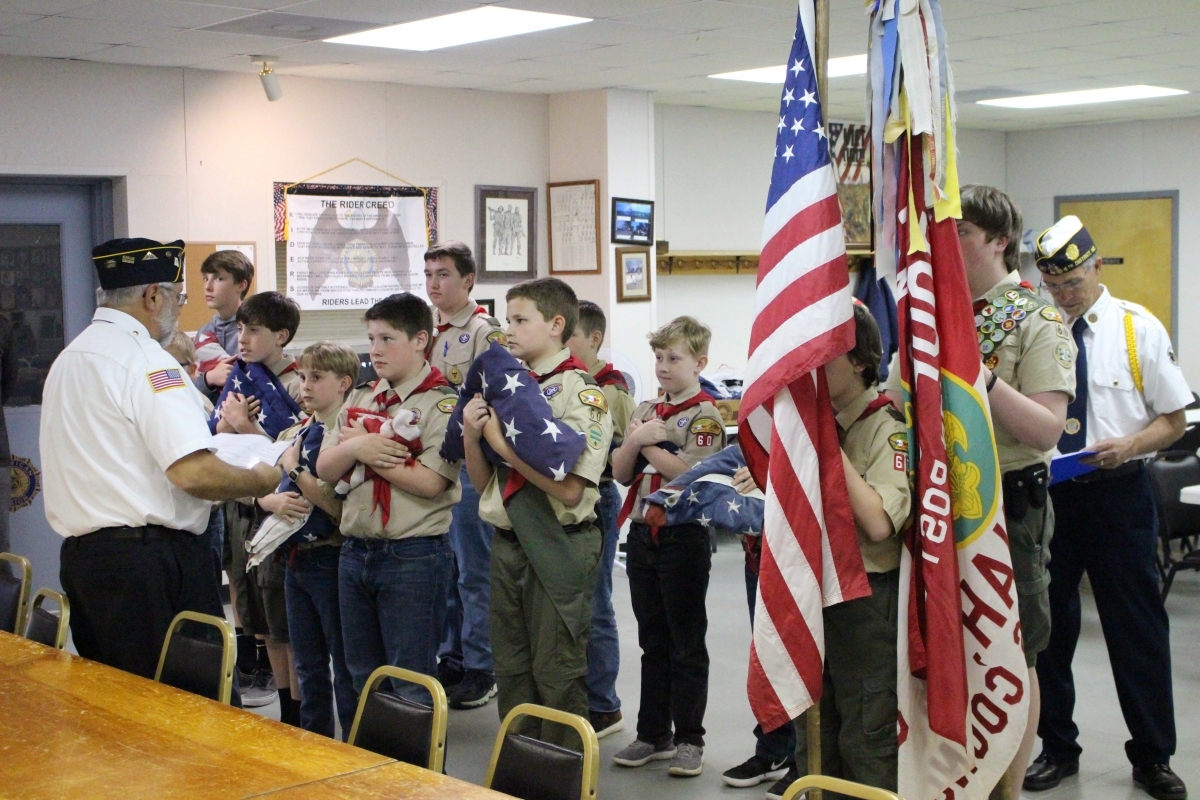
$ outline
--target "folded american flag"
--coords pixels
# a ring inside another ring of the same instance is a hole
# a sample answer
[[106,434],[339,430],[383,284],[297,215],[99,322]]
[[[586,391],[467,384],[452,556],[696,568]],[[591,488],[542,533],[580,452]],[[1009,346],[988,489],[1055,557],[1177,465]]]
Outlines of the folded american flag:
[[765,503],[764,493],[756,489],[749,494],[743,495],[733,488],[733,475],[739,467],[746,465],[738,445],[731,445],[708,457],[655,492],[644,498],[643,512],[648,524],[658,526],[693,524],[719,528],[751,536],[761,536]]
[[[465,458],[462,418],[464,407],[476,394],[481,394],[497,414],[506,436],[517,455],[523,462],[547,477],[561,482],[570,471],[586,447],[584,434],[557,420],[535,376],[501,345],[494,343],[473,362],[460,390],[458,403],[451,417],[440,453],[444,460],[455,462]],[[483,441],[482,450],[490,464],[503,464],[502,459]],[[569,359],[553,373],[583,366]]]
[[209,332],[199,335],[194,342],[196,350],[196,361],[200,372],[204,373],[214,368],[229,355],[224,349],[213,333]]
[[285,430],[302,421],[302,411],[275,374],[266,366],[257,362],[247,363],[239,358],[235,363],[208,422],[210,430],[214,433],[227,397],[231,392],[258,399],[261,404],[256,422],[270,438],[275,439]]
[[[245,544],[250,557],[249,566],[255,566],[260,563],[272,552],[278,548],[330,538],[339,526],[325,511],[313,505],[310,512],[300,520],[290,522],[272,513],[260,526],[254,537]],[[297,435],[300,445],[299,465],[316,475],[316,464],[324,434],[324,425],[312,419]],[[294,492],[302,494],[300,488],[285,474],[277,489],[277,493]]]
[[[389,418],[386,413],[358,407],[352,407],[347,410],[347,425],[359,420],[368,432],[382,435],[386,438],[403,443],[409,450],[408,464],[424,451],[419,429],[416,424],[417,411],[401,408],[394,416]],[[361,462],[357,462],[335,486],[335,494],[344,498],[355,488],[369,480],[375,481],[375,507],[385,502],[390,506],[390,484]],[[386,493],[385,497],[380,497],[380,493]]]

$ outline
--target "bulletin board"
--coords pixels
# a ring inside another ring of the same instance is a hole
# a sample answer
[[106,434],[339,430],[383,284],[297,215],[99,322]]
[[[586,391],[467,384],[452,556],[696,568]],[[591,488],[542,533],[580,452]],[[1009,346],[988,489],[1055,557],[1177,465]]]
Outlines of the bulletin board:
[[255,268],[255,277],[246,296],[255,293],[258,281],[258,262],[256,258],[256,248],[254,242],[186,242],[185,247],[185,290],[189,295],[189,300],[180,312],[179,329],[187,332],[196,331],[213,317],[214,311],[205,305],[203,293],[204,281],[200,271],[203,263],[208,256],[219,250],[240,250],[251,262]]
[[1152,312],[1171,334],[1172,340],[1176,340],[1177,305],[1178,191],[1055,197],[1056,219],[1072,214],[1078,216],[1091,235],[1103,260],[1101,280],[1113,296],[1140,304]]

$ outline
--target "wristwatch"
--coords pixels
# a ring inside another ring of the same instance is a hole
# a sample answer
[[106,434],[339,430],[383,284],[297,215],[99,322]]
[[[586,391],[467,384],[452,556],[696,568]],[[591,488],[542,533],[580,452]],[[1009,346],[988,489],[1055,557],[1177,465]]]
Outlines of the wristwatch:
[[305,466],[301,464],[289,471],[288,474],[289,479],[294,483],[298,484],[298,480],[301,474],[308,472],[308,470]]

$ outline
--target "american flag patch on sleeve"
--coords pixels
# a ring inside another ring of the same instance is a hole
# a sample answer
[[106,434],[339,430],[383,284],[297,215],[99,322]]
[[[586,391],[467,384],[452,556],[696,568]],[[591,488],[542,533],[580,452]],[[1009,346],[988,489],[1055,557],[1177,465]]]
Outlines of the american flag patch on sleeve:
[[182,388],[186,386],[180,369],[164,369],[157,371],[148,373],[148,379],[152,389],[156,393],[176,388]]

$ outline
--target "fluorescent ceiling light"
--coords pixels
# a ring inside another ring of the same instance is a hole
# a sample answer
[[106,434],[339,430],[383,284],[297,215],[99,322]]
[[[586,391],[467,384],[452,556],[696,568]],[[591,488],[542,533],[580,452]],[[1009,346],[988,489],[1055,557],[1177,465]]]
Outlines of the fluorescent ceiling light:
[[[747,81],[752,82],[774,84],[784,84],[787,70],[787,65],[774,66],[710,75],[710,78]],[[867,54],[828,59],[828,77],[833,78],[865,74],[867,70]]]
[[419,51],[426,51],[563,27],[593,21],[588,18],[491,6],[486,6],[470,10],[326,39],[326,42]]
[[1187,94],[1187,91],[1146,85],[1133,85],[1100,89],[1012,97],[977,101],[978,104],[1022,109],[1031,109],[1143,99]]

